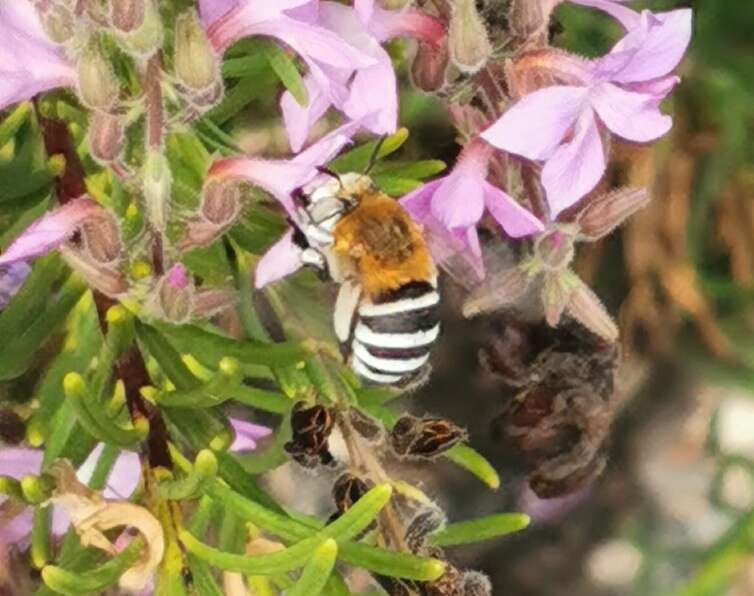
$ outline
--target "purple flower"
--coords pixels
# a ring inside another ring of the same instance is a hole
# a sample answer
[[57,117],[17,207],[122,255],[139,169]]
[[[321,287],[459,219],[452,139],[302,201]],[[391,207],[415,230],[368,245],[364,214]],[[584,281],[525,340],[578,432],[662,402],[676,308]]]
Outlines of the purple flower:
[[[486,210],[511,237],[521,237],[543,230],[542,224],[538,219],[506,193],[487,181],[488,164],[493,152],[493,148],[477,139],[465,147],[451,173],[443,178],[429,182],[402,198],[400,202],[415,220],[423,224],[431,235],[440,236],[439,246],[443,244],[442,237],[448,240],[447,244],[457,245],[480,279],[485,276],[482,254],[476,227]],[[447,256],[433,249],[434,257],[441,263]]]
[[256,0],[200,0],[200,13],[210,41],[217,52],[222,52],[239,39],[251,36],[266,36],[275,38],[296,51],[309,68],[311,76],[315,77],[321,86],[338,85],[339,73],[343,71],[348,72],[374,64],[374,59],[350,45],[334,33],[318,25],[300,17],[308,15],[317,5],[310,0],[277,0],[273,2],[260,2]]
[[236,452],[249,451],[257,448],[257,441],[272,434],[272,430],[270,428],[252,423],[247,421],[230,417],[229,421],[234,431],[234,440],[230,447],[231,451]]
[[[117,458],[109,474],[103,493],[104,498],[127,500],[137,487],[141,477],[141,468],[138,454],[124,451]],[[0,448],[0,470],[2,474],[18,480],[31,475],[39,475],[42,467],[43,450],[19,447]],[[31,510],[27,507],[3,526],[0,535],[0,543],[11,544],[25,542],[31,532]],[[100,442],[77,471],[78,480],[85,483],[90,480],[104,445]],[[63,535],[69,527],[69,519],[59,507],[54,506],[53,511],[52,530],[55,535]],[[0,504],[4,501],[5,497],[0,497]]]
[[[291,196],[294,189],[304,186],[321,175],[317,168],[327,163],[335,157],[341,149],[349,143],[354,130],[358,127],[358,123],[351,123],[334,130],[291,160],[270,160],[245,156],[222,159],[214,162],[209,171],[210,177],[244,180],[268,192],[278,200],[291,218],[296,219],[297,215]],[[292,241],[293,230],[290,230],[274,245],[266,253],[257,264],[255,279],[256,287],[260,288],[269,283],[291,274],[301,267],[300,250]]]
[[388,11],[375,6],[373,1],[355,3],[353,8],[334,2],[321,2],[317,10],[309,13],[310,19],[313,15],[318,25],[334,33],[373,60],[373,64],[353,69],[333,69],[321,64],[321,69],[330,75],[324,80],[315,69],[304,78],[310,101],[304,107],[287,91],[280,101],[291,147],[298,152],[306,141],[312,127],[332,105],[352,121],[357,121],[374,134],[391,134],[397,129],[398,107],[397,82],[390,57],[380,44],[395,37],[413,37],[434,45],[439,44],[445,33],[443,26],[437,19],[418,11]]
[[5,266],[32,259],[45,254],[57,248],[67,241],[84,222],[102,213],[102,207],[92,200],[83,197],[74,200],[61,207],[47,213],[38,219],[22,232],[0,256],[0,266]]
[[59,46],[49,40],[43,28],[37,12],[29,0],[0,1],[0,82],[0,111],[12,104],[28,99],[41,92],[60,87],[75,86],[77,78],[76,71]]
[[606,170],[606,157],[602,139],[603,128],[626,140],[643,143],[655,140],[669,131],[673,120],[660,112],[659,105],[680,79],[669,74],[679,63],[690,41],[691,29],[691,9],[684,9],[656,14],[646,11],[638,13],[614,3],[596,0],[580,0],[579,4],[587,4],[609,10],[629,31],[606,56],[591,62],[553,50],[543,55],[545,67],[560,75],[561,84],[541,89],[527,95],[515,104],[496,122],[482,134],[483,138],[500,149],[543,163],[542,179],[553,218],[594,189]]

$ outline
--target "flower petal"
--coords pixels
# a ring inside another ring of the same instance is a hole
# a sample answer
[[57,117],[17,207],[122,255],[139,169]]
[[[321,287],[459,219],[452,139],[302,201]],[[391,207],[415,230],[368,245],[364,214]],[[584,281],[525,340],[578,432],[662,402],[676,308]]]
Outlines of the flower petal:
[[680,9],[664,13],[653,14],[648,11],[642,11],[640,25],[632,30],[615,46],[610,53],[632,51],[632,59],[622,68],[611,76],[610,81],[624,83],[647,81],[668,75],[681,61],[690,42],[692,30],[692,9]]
[[445,177],[433,196],[431,204],[431,213],[438,221],[448,229],[463,228],[476,225],[481,218],[484,211],[484,177],[467,173],[467,169],[455,169],[451,174]]
[[621,5],[619,2],[628,0],[570,0],[573,4],[577,4],[601,10],[607,13],[621,23],[626,30],[630,30],[638,26],[640,17],[639,13],[627,7]]
[[4,309],[23,284],[31,270],[28,264],[24,262],[18,262],[6,267],[0,269],[0,310]]
[[47,213],[33,223],[14,240],[4,253],[0,254],[0,266],[28,260],[45,254],[56,248],[65,242],[85,220],[101,212],[102,208],[92,200],[85,198],[79,198],[59,208]]
[[[128,451],[122,451],[116,459],[108,475],[108,479],[103,493],[104,497],[110,499],[128,499],[137,487],[141,478],[141,466],[138,454]],[[76,472],[76,476],[81,483],[85,484],[89,483],[104,448],[104,443],[98,443],[79,467]]]
[[276,281],[293,273],[303,266],[301,258],[301,249],[293,243],[293,230],[290,230],[264,254],[257,264],[255,271],[255,287],[259,289],[272,282]]
[[268,436],[273,433],[270,428],[252,423],[247,421],[230,417],[229,421],[234,431],[235,438],[230,447],[230,451],[236,452],[253,450],[257,448],[257,440]]
[[40,473],[43,456],[43,451],[36,449],[17,447],[5,447],[0,450],[0,474],[19,480],[28,475],[36,475]]
[[596,186],[606,169],[606,160],[600,134],[594,115],[591,111],[582,115],[576,125],[573,139],[560,147],[546,163],[542,172],[542,181],[552,213],[553,219],[563,210],[576,203]]
[[239,4],[241,0],[199,0],[199,11],[202,22],[206,27],[208,27]]
[[535,160],[547,159],[558,147],[586,107],[587,88],[567,86],[554,86],[539,90],[527,95],[505,112],[501,118],[481,134],[482,139],[503,150]]
[[372,17],[373,12],[375,8],[375,4],[374,0],[354,0],[353,7],[362,23],[366,25],[368,24]]
[[637,142],[648,142],[656,139],[667,133],[672,125],[672,117],[660,113],[654,96],[627,91],[609,83],[604,83],[595,87],[590,94],[590,100],[596,112],[610,131],[625,139]]
[[304,80],[308,96],[308,104],[302,107],[290,92],[286,91],[281,98],[281,109],[291,149],[295,152],[299,152],[305,143],[313,126],[326,112],[331,105],[329,100],[320,87],[311,75],[307,75]]
[[411,216],[416,221],[423,224],[427,219],[431,217],[431,205],[432,197],[443,181],[443,178],[425,183],[415,190],[402,197],[399,201],[401,205]]
[[59,87],[76,85],[76,72],[59,47],[49,40],[43,29],[36,10],[29,0],[15,0],[10,2],[0,2],[0,92],[0,110],[14,103],[30,98],[40,92]]
[[380,48],[383,55],[377,64],[357,71],[352,83],[350,96],[343,107],[345,114],[352,120],[361,122],[364,127],[374,133],[380,135],[393,133],[397,130],[398,120],[398,96],[396,76],[389,55]]
[[540,220],[504,191],[485,181],[485,189],[484,193],[486,209],[510,237],[518,238],[544,230],[544,226]]

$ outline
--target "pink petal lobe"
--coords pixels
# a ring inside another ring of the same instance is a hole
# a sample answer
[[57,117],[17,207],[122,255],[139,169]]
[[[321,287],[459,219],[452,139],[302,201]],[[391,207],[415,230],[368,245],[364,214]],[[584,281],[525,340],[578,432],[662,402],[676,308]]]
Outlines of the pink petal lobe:
[[422,223],[431,217],[431,203],[433,195],[442,183],[444,179],[440,179],[425,183],[420,187],[404,196],[399,201],[401,205],[411,216],[417,222]]
[[65,205],[47,213],[35,221],[14,240],[4,253],[0,254],[0,266],[31,259],[47,253],[56,248],[68,240],[80,225],[89,218],[101,212],[102,208],[95,202],[86,198],[79,198]]
[[604,83],[595,87],[592,91],[590,97],[592,105],[600,118],[611,132],[627,140],[638,142],[647,142],[655,140],[668,132],[672,125],[672,117],[660,113],[654,96],[631,92],[609,83]]
[[467,174],[465,170],[456,168],[451,174],[444,179],[432,198],[431,207],[432,216],[448,229],[463,228],[476,225],[481,218],[484,210],[484,177]]
[[493,145],[508,152],[524,156],[529,159],[538,160],[547,159],[560,144],[586,107],[588,88],[565,86],[553,86],[536,91],[524,97],[503,114],[501,118],[481,134],[482,138]]
[[692,9],[681,9],[655,15],[644,10],[641,15],[641,24],[630,32],[613,48],[612,52],[632,51],[633,55],[631,60],[618,72],[612,75],[610,80],[614,82],[627,83],[647,81],[668,75],[681,61],[689,45],[692,32]]
[[330,102],[319,86],[311,75],[307,75],[304,80],[308,95],[308,104],[302,107],[290,92],[286,91],[281,98],[281,107],[284,121],[291,149],[295,152],[299,152],[306,142],[312,127],[326,112],[330,106]]
[[283,278],[295,272],[303,266],[301,259],[301,249],[293,243],[293,231],[290,230],[264,254],[257,264],[255,271],[255,286],[258,290],[268,284]]
[[230,451],[236,452],[253,450],[257,448],[257,441],[272,434],[272,430],[270,428],[239,419],[230,417],[229,421],[234,431],[235,438],[230,447]]
[[577,4],[601,10],[616,19],[625,29],[630,30],[637,26],[639,22],[639,13],[618,3],[621,0],[570,0],[573,4]]
[[349,98],[343,106],[343,110],[350,119],[361,122],[365,128],[378,135],[391,134],[397,130],[398,122],[398,97],[396,76],[389,55],[380,48],[383,55],[377,64],[357,71],[354,77]]
[[527,236],[545,229],[542,222],[505,192],[485,181],[485,203],[488,211],[509,236],[516,238]]
[[36,475],[40,473],[43,456],[43,451],[36,449],[17,447],[5,447],[0,450],[0,475],[4,475],[19,480],[28,475]]
[[552,213],[553,219],[565,209],[576,203],[596,186],[606,169],[606,159],[598,127],[593,113],[587,111],[577,122],[573,139],[560,147],[546,163],[542,172],[542,181]]
[[199,11],[201,20],[205,27],[209,27],[213,23],[238,5],[241,0],[199,0]]
[[372,17],[373,12],[375,8],[375,0],[354,0],[353,5],[354,9],[359,17],[363,24],[368,24]]

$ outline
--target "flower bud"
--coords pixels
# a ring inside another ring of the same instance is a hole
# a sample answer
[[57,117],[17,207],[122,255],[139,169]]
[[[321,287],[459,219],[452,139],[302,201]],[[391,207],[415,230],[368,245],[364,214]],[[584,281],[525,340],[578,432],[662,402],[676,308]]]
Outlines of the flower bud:
[[[163,38],[163,31],[161,18],[153,0],[128,0],[123,4],[135,4],[141,2],[141,4],[137,9],[143,8],[143,15],[140,26],[131,30],[123,30],[118,37],[121,47],[130,54],[140,58],[146,58],[152,55],[156,50],[162,46]],[[115,27],[121,28],[114,23]],[[123,10],[128,10],[125,6]]]
[[112,70],[110,65],[95,45],[91,45],[81,53],[78,64],[78,72],[79,94],[82,101],[86,106],[92,109],[106,111],[111,110],[118,99],[120,85]]
[[117,161],[123,148],[124,140],[124,127],[121,118],[104,112],[93,112],[91,118],[88,133],[88,141],[90,153],[94,159],[103,164],[108,164]]
[[447,43],[443,43],[438,46],[434,46],[428,43],[420,42],[411,69],[411,79],[415,87],[426,92],[432,92],[440,90],[445,84],[446,80],[446,73],[449,57],[448,48]]
[[551,13],[554,9],[562,0],[512,0],[509,11],[509,20],[511,32],[518,38],[523,39],[528,39],[546,33],[549,25]]
[[575,233],[575,226],[567,224],[562,224],[546,231],[535,240],[534,247],[534,253],[537,264],[546,271],[561,271],[570,265],[573,259],[575,251],[574,247]]
[[183,265],[179,263],[171,268],[158,282],[157,298],[160,312],[169,321],[180,324],[188,322],[191,316],[194,290],[193,281]]
[[145,0],[109,0],[109,10],[110,22],[114,28],[123,33],[130,33],[140,28],[143,24],[145,19],[146,9]]
[[476,8],[475,0],[454,0],[449,28],[449,48],[450,56],[456,66],[464,73],[473,74],[479,71],[486,63],[492,52],[492,48],[486,27]]
[[147,155],[144,166],[143,173],[144,194],[145,208],[148,220],[154,229],[164,232],[166,228],[169,214],[172,185],[172,175],[168,161],[165,155],[159,151],[150,150]]
[[75,31],[75,17],[71,10],[65,6],[56,4],[48,7],[46,11],[40,11],[40,18],[45,32],[50,40],[58,44],[62,44],[69,40],[73,35]]
[[81,235],[84,247],[88,253],[96,262],[104,264],[114,264],[118,262],[123,248],[118,227],[114,218],[108,214],[86,220],[81,226]]
[[589,201],[589,202],[579,214],[576,220],[580,228],[580,234],[589,240],[597,240],[609,234],[634,213],[648,204],[650,197],[646,188],[622,188]]
[[195,11],[190,10],[183,13],[176,19],[175,28],[175,34],[174,67],[177,78],[186,88],[199,105],[217,100],[218,96],[217,86],[220,80],[218,56],[211,46]]
[[226,226],[235,220],[240,211],[241,205],[241,197],[240,186],[235,181],[217,180],[212,180],[205,185],[201,209],[201,214],[210,222],[219,226]]
[[60,247],[60,253],[67,264],[84,278],[89,285],[104,294],[113,297],[121,296],[128,291],[129,287],[127,278],[117,267],[110,264],[105,264],[94,259],[89,252],[68,244]]

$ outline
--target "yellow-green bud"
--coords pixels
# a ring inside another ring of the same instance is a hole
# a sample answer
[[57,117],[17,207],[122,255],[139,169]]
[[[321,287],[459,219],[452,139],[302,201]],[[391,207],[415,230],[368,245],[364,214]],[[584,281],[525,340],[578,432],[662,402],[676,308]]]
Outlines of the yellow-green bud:
[[124,126],[121,118],[104,112],[94,112],[91,117],[87,136],[90,153],[94,159],[103,164],[107,164],[117,161],[123,147],[124,141]]
[[163,30],[161,18],[158,10],[153,0],[142,0],[143,6],[143,16],[141,20],[141,25],[136,29],[126,32],[122,32],[118,37],[121,47],[127,52],[137,57],[144,58],[151,56],[157,49],[161,47],[163,40]]
[[192,100],[198,101],[199,105],[216,100],[219,96],[217,88],[220,81],[218,56],[211,46],[195,10],[190,10],[181,14],[176,20],[175,28],[174,55],[174,63],[175,75],[181,83],[192,94]]
[[145,20],[146,8],[146,0],[109,0],[109,12],[110,22],[115,29],[124,33],[129,33],[133,32],[142,26]]
[[118,98],[120,89],[119,83],[106,59],[95,45],[90,45],[81,54],[78,64],[79,95],[83,103],[91,109],[107,111],[113,108]]
[[172,187],[172,175],[168,161],[164,154],[156,150],[150,150],[145,161],[143,172],[144,198],[147,218],[152,226],[157,230],[164,232],[166,228],[169,212]]
[[45,32],[50,40],[56,43],[61,44],[67,41],[73,36],[75,29],[75,17],[69,9],[63,6],[57,5],[53,5],[41,15],[41,21]]
[[455,65],[464,73],[473,74],[480,70],[486,63],[492,52],[492,48],[486,27],[476,8],[475,0],[454,0],[449,28],[449,46],[450,56]]

